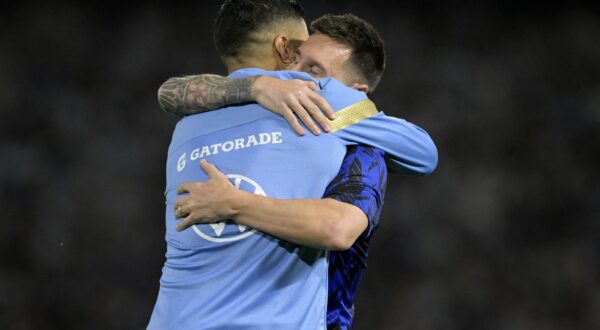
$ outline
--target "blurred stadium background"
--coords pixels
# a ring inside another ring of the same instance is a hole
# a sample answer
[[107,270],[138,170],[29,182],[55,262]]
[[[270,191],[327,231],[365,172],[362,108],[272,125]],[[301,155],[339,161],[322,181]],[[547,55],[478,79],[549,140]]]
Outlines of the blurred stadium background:
[[[309,21],[325,13],[354,13],[373,23],[387,42],[388,67],[378,91],[371,96],[383,112],[408,119],[426,129],[436,141],[441,156],[436,173],[426,178],[390,177],[381,224],[372,243],[369,267],[358,294],[355,329],[600,329],[600,206],[600,15],[597,9],[570,2],[457,2],[411,1],[394,4],[382,1],[322,1],[302,1]],[[212,46],[211,23],[220,1],[174,2],[128,2],[121,5],[58,3],[25,1],[5,4],[0,15],[0,204],[0,329],[144,329],[155,299],[165,250],[163,214],[164,162],[175,119],[157,108],[156,88],[170,76],[205,72],[225,73]]]

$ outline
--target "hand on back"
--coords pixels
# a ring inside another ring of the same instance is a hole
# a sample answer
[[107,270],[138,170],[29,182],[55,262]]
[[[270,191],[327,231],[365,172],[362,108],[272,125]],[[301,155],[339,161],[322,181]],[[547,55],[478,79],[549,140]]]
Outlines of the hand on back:
[[319,88],[314,82],[295,79],[293,80],[282,80],[268,76],[260,76],[254,83],[252,89],[252,93],[255,100],[264,107],[275,113],[282,115],[299,135],[304,135],[305,131],[298,121],[299,118],[313,134],[318,135],[321,133],[319,126],[326,132],[330,131],[329,122],[335,118],[334,111],[325,99],[316,92]]

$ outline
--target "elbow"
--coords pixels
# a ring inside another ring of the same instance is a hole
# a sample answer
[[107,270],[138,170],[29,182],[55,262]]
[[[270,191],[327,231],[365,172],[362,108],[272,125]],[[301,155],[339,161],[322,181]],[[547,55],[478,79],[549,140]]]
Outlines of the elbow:
[[179,117],[183,117],[181,113],[183,107],[179,104],[177,104],[182,102],[177,100],[177,94],[179,91],[177,88],[178,78],[170,78],[162,84],[159,88],[157,92],[157,97],[159,105],[162,110],[166,112],[171,113]]
[[161,106],[162,108],[163,102],[164,101],[165,101],[166,94],[167,92],[167,87],[165,86],[168,86],[169,82],[173,80],[173,78],[170,78],[162,84],[159,88],[157,92],[157,99],[159,103]]
[[426,158],[427,160],[424,164],[423,170],[423,174],[426,175],[433,173],[437,167],[438,163],[438,152],[436,147],[432,140],[430,146],[427,150],[427,154]]
[[356,206],[328,198],[323,199],[329,206],[327,209],[326,216],[319,221],[321,225],[321,247],[331,251],[342,251],[350,249],[360,235],[368,227],[368,220],[366,214]]
[[432,139],[428,135],[427,140],[422,146],[421,151],[421,161],[419,165],[417,170],[418,174],[425,176],[430,174],[434,172],[437,167],[438,163],[438,151],[436,146]]
[[346,228],[347,219],[342,218],[330,219],[328,227],[325,231],[324,244],[323,244],[326,249],[332,251],[344,251],[349,249],[353,245],[357,238]]
[[160,86],[157,92],[157,98],[160,108],[164,111],[169,111],[169,104],[167,96],[166,84],[171,80],[169,79],[164,83]]
[[386,150],[386,163],[390,172],[416,176],[425,176],[434,172],[438,164],[438,151],[434,142],[428,133],[422,129],[415,126],[415,128],[408,134],[403,135],[403,139],[399,140],[395,132],[391,132],[386,136],[386,140],[392,141],[396,141],[391,144],[395,147]]
[[344,239],[339,237],[331,237],[325,245],[325,249],[332,251],[345,251],[349,249],[354,244],[353,240]]

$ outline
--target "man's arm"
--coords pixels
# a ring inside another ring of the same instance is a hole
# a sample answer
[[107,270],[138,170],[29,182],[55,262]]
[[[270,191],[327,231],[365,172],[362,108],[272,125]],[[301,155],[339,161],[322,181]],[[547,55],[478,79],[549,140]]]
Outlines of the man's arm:
[[[340,129],[333,124],[332,132],[347,142],[368,145],[381,150],[385,153],[388,167],[391,172],[409,175],[426,175],[432,173],[438,165],[438,152],[435,144],[427,132],[421,128],[405,120],[388,116],[380,112],[374,115]],[[338,112],[338,119],[343,119],[344,114]]]
[[[224,93],[229,89],[236,90],[231,98],[221,95],[220,100],[243,102],[248,94],[266,108],[285,117],[298,134],[304,135],[304,130],[298,122],[296,114],[314,134],[319,134],[319,130],[312,120],[311,115],[325,131],[334,132],[349,144],[362,144],[372,146],[385,152],[390,171],[397,173],[412,175],[424,175],[432,173],[437,165],[438,157],[437,148],[428,134],[422,129],[404,120],[388,116],[378,112],[373,103],[369,101],[365,94],[352,89],[333,79],[322,79],[320,84],[326,87],[316,93],[317,88],[316,83],[302,80],[282,80],[268,76],[275,73],[266,73],[252,81],[243,80],[256,77],[238,78],[233,79],[220,77],[216,80],[212,80],[214,94]],[[207,90],[211,89],[205,80],[198,80],[199,75],[186,78],[173,78],[165,83],[170,91],[169,102],[171,108],[185,108],[189,111],[202,111],[199,107],[203,104]],[[331,122],[324,116],[320,109],[328,108],[330,110],[323,110],[331,120],[334,116],[329,103],[338,110],[335,121]],[[235,80],[241,80],[236,87],[231,87]],[[159,89],[159,98],[163,94]],[[195,91],[189,96],[189,90]]]
[[321,199],[295,199],[283,200],[265,197],[242,191],[239,191],[238,197],[233,204],[231,218],[239,224],[245,225],[288,241],[302,245],[332,250],[346,250],[351,247],[355,240],[367,227],[368,222],[365,214],[358,207],[329,198]]
[[[361,171],[367,171],[373,167],[363,168],[355,164],[355,159],[345,159],[345,164],[336,178],[328,189],[328,198],[320,199],[296,199],[284,200],[265,197],[235,189],[223,174],[212,165],[204,161],[200,164],[209,177],[209,181],[204,183],[186,183],[179,187],[178,193],[189,192],[188,196],[178,199],[175,204],[176,216],[185,217],[178,226],[178,230],[182,230],[195,223],[210,223],[225,219],[233,219],[239,224],[248,226],[288,241],[303,245],[332,250],[344,250],[350,248],[355,241],[369,226],[372,211],[379,212],[382,196],[377,195],[377,189],[361,186],[357,180],[362,177]],[[383,155],[377,155],[381,161],[378,163],[383,165]],[[371,205],[367,200],[375,201],[375,206]],[[348,197],[353,202],[347,202]],[[354,201],[360,201],[358,205]]]
[[230,105],[235,104],[253,101],[252,92],[252,86],[258,77],[252,77],[236,79],[230,79],[216,75],[205,74],[178,78],[171,78],[161,85],[158,92],[158,99],[160,107],[165,111],[181,117],[184,116],[209,111]]
[[429,135],[421,128],[405,120],[385,115],[383,112],[379,112],[374,103],[367,98],[364,94],[348,88],[337,81],[331,79],[325,82],[325,86],[320,92],[334,108],[340,109],[336,112],[336,119],[331,122],[331,133],[341,138],[348,145],[359,144],[371,146],[385,152],[390,171],[397,173],[412,175],[423,175],[430,174],[436,168],[438,159],[437,148]]
[[321,134],[315,120],[325,131],[329,131],[329,119],[335,119],[334,112],[326,101],[314,91],[319,89],[314,82],[295,79],[291,80],[282,80],[267,76],[257,76],[233,79],[216,75],[204,74],[177,78],[171,78],[161,85],[158,91],[158,99],[160,107],[165,111],[180,117],[210,111],[236,104],[256,101],[264,107],[284,117],[298,134],[305,135],[304,130],[298,121],[298,117],[315,135]]
[[328,186],[323,197],[334,199],[355,206],[360,209],[366,214],[368,221],[368,228],[362,232],[361,236],[369,237],[378,225],[380,213],[383,206],[383,202],[387,183],[387,169],[383,151],[375,148],[363,145],[348,146],[346,155],[342,163],[339,173]]

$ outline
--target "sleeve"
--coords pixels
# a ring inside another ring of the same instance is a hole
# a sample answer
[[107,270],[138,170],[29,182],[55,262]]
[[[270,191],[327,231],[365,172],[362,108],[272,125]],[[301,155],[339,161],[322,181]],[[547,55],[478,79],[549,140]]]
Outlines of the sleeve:
[[[378,148],[385,153],[388,166],[391,172],[412,175],[426,175],[432,173],[437,166],[438,158],[437,148],[428,133],[421,128],[402,119],[386,116],[383,111],[371,116],[341,127],[333,128],[333,133],[349,144],[365,144]],[[342,114],[337,116],[336,120],[344,118]]]
[[387,178],[387,170],[382,151],[371,147],[360,145],[348,147],[346,156],[343,161],[342,165],[338,174],[325,191],[324,198],[330,198],[356,206],[364,212],[368,219],[368,227],[360,236],[369,237],[378,225],[381,210],[385,193]]
[[438,153],[435,145],[428,133],[421,128],[402,119],[387,116],[377,110],[375,104],[367,98],[366,94],[352,89],[331,78],[320,80],[321,94],[336,111],[336,119],[331,123],[332,133],[339,137],[346,145],[362,144],[374,147],[384,152],[389,170],[395,173],[414,175],[424,175],[432,173],[436,168],[438,160]]

